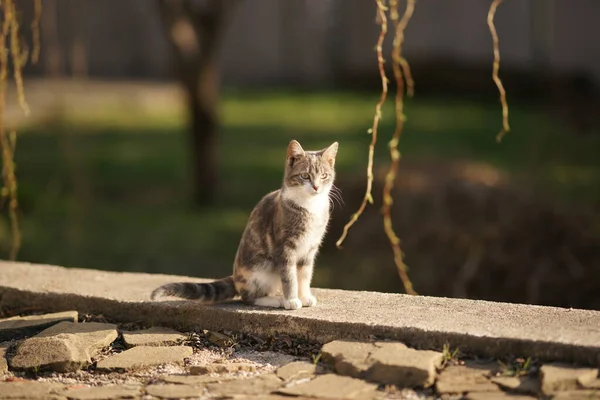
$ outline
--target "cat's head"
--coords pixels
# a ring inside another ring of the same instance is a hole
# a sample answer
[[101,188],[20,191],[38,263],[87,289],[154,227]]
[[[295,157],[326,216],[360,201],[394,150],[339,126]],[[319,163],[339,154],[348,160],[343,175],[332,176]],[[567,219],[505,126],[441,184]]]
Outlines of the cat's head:
[[305,151],[297,140],[292,140],[288,146],[286,158],[286,164],[284,182],[284,189],[294,193],[299,200],[312,198],[316,196],[328,196],[330,190],[333,184],[335,177],[335,161],[338,149],[338,143],[336,142],[324,149],[316,151]]

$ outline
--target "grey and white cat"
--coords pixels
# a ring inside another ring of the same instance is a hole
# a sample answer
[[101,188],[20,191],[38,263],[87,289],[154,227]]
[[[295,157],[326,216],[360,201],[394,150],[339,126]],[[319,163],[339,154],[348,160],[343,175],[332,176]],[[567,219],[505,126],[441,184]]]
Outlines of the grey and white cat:
[[239,295],[244,302],[255,305],[291,309],[315,306],[318,301],[311,292],[311,284],[315,259],[326,231],[330,215],[330,196],[335,177],[335,161],[338,149],[337,142],[320,151],[305,151],[297,141],[292,140],[287,149],[284,179],[281,188],[264,196],[253,210],[242,236],[234,261],[233,274],[217,281],[202,284],[187,282],[165,284],[152,291],[151,298],[163,295],[199,300],[208,304],[232,299]]

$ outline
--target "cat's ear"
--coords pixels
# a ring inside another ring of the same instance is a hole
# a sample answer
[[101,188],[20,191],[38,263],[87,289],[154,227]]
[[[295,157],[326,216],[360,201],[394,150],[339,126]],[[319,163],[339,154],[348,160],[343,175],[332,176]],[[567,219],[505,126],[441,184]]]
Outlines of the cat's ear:
[[334,142],[334,143],[324,150],[322,154],[322,158],[329,163],[332,168],[335,164],[335,161],[338,149],[338,142]]
[[299,157],[301,157],[305,155],[305,153],[302,147],[298,141],[294,140],[292,140],[289,144],[288,146],[286,158],[287,162],[289,166],[292,166],[295,160]]

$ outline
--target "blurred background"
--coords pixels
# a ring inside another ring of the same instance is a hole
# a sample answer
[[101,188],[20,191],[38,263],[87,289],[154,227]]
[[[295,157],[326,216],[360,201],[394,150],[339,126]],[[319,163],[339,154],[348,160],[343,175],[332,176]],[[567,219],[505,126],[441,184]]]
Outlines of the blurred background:
[[[403,292],[383,229],[380,212],[382,181],[389,158],[386,145],[394,130],[393,91],[385,105],[376,153],[374,203],[351,229],[342,251],[334,247],[345,223],[358,207],[364,193],[370,125],[381,88],[374,49],[379,30],[373,0],[220,0],[196,1],[44,0],[41,24],[42,51],[39,64],[25,67],[25,91],[32,113],[24,118],[10,86],[6,119],[19,132],[16,156],[23,243],[18,260],[99,269],[214,277],[229,275],[237,245],[251,209],[264,194],[280,187],[287,143],[296,138],[308,149],[319,149],[339,140],[338,181],[345,203],[335,207],[330,230],[317,263],[314,287]],[[407,122],[400,144],[402,159],[394,193],[393,217],[414,286],[420,294],[600,309],[600,25],[595,21],[600,9],[598,0],[508,1],[500,5],[496,17],[501,57],[500,75],[508,94],[511,130],[499,145],[494,138],[502,125],[498,92],[492,80],[492,44],[486,20],[490,0],[419,0],[406,32],[404,51],[414,73],[416,95],[406,103]],[[30,35],[33,1],[18,1],[23,35]],[[0,225],[0,251],[8,255],[10,228],[5,212]],[[390,34],[384,48],[390,61]]]

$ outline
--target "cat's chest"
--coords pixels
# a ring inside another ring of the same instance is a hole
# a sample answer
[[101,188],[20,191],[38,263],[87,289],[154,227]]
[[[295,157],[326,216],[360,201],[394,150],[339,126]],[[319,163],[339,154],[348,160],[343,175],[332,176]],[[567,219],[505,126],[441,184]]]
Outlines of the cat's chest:
[[318,213],[311,213],[306,218],[303,232],[299,236],[296,244],[298,253],[307,254],[315,249],[321,242],[325,233],[328,221],[329,213],[325,210]]

